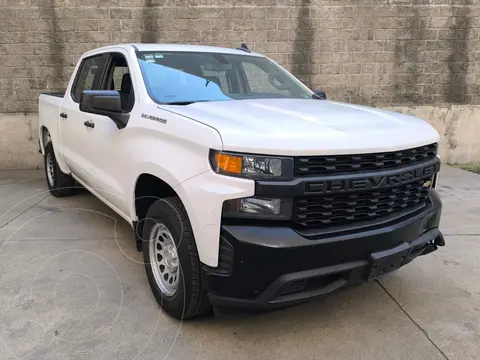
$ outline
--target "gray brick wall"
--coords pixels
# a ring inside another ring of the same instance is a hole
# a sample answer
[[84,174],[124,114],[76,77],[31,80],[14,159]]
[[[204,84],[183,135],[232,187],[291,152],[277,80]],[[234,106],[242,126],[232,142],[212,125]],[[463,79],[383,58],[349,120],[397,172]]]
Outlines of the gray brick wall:
[[237,48],[243,40],[252,48],[273,58],[292,71],[312,88],[326,90],[330,98],[343,101],[378,106],[411,105],[480,104],[480,0],[0,0],[0,112],[36,112],[38,94],[43,91],[59,90],[64,87],[79,56],[87,50],[113,43],[142,42],[172,42],[207,44]]

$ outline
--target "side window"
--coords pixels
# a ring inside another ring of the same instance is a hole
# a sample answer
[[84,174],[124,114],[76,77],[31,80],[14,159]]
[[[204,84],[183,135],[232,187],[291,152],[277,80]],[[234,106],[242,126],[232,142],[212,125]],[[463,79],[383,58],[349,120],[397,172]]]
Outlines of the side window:
[[94,90],[94,86],[98,84],[101,75],[103,60],[103,55],[92,57],[83,60],[78,72],[77,77],[73,85],[71,94],[74,101],[79,102],[82,94],[84,90]]
[[129,70],[127,66],[115,66],[113,72],[113,74],[112,79],[110,84],[111,90],[121,91],[122,81],[125,74],[129,74]]
[[111,53],[108,67],[106,72],[106,76],[101,87],[101,90],[117,90],[120,94],[122,111],[129,112],[133,109],[135,100],[133,84],[129,70],[127,61],[123,55],[118,53]]
[[290,91],[286,89],[281,89],[280,83],[278,86],[274,86],[269,78],[269,74],[255,64],[248,62],[243,62],[243,66],[244,70],[251,92],[258,93],[263,93],[278,94],[288,96],[292,95]]
[[231,92],[231,87],[229,83],[229,79],[227,77],[227,71],[215,70],[211,70],[205,69],[205,65],[201,65],[203,76],[206,79],[214,82],[220,87],[223,92],[227,94]]

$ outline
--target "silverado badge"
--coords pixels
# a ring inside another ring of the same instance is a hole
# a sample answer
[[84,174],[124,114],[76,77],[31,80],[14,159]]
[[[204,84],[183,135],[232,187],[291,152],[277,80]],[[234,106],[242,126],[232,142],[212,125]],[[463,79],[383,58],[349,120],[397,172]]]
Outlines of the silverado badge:
[[143,119],[144,118],[165,124],[167,123],[167,120],[162,118],[157,117],[142,113],[144,114],[141,115]]

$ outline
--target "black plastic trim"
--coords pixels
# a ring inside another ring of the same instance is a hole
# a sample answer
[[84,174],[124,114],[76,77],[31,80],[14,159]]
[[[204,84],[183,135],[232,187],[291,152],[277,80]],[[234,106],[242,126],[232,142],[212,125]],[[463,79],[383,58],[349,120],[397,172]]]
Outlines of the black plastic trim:
[[[110,117],[112,121],[116,124],[118,129],[122,129],[126,127],[130,117],[130,113],[125,113],[121,112],[121,103],[120,94],[118,91],[108,90],[84,90],[81,99],[79,108],[81,112],[101,115]],[[108,110],[102,110],[104,109],[110,109]],[[85,126],[89,126],[86,123]]]
[[251,53],[251,51],[248,47],[246,43],[242,43],[240,47],[238,48],[236,48],[236,50],[240,50],[248,53]]
[[411,166],[382,171],[367,173],[358,173],[345,175],[341,175],[310,177],[301,177],[288,181],[272,181],[258,180],[255,184],[255,196],[272,197],[296,197],[309,195],[357,192],[364,191],[375,190],[407,184],[422,178],[431,177],[435,175],[440,169],[440,160],[437,158],[427,162]]
[[300,230],[295,228],[285,227],[270,227],[237,225],[224,225],[223,229],[235,234],[236,238],[243,243],[259,246],[281,248],[289,248],[309,246],[328,243],[341,242],[361,237],[392,233],[406,227],[421,221],[425,223],[429,222],[441,208],[441,202],[435,190],[432,190],[430,194],[430,205],[416,212],[415,216],[408,216],[399,219],[395,218],[379,219],[384,221],[377,223],[357,223],[347,227],[335,227],[323,229],[316,229]]
[[[383,152],[379,152],[356,154],[299,156],[295,157],[295,175],[299,177],[335,175],[343,175],[355,173],[363,173],[397,168],[403,166],[408,166],[426,162],[435,158],[438,152],[438,142],[426,145],[420,146],[413,148]],[[416,156],[420,155],[420,158]]]
[[416,213],[394,221],[369,227],[352,227],[347,231],[335,231],[330,234],[316,234],[314,229],[308,231],[308,236],[285,224],[276,226],[260,226],[248,221],[241,225],[222,225],[220,236],[232,245],[234,255],[231,274],[216,274],[214,268],[202,268],[205,281],[213,305],[218,308],[257,308],[262,309],[287,305],[303,301],[347,287],[355,285],[404,265],[419,256],[428,254],[445,244],[444,238],[438,228],[441,215],[442,204],[435,190],[430,190],[428,205]]
[[139,225],[142,223],[139,221],[133,221],[132,224],[133,229],[135,234],[136,248],[138,252],[142,252],[143,250],[143,240],[141,232],[142,232],[143,228],[143,223],[140,227]]
[[[343,288],[373,279],[406,265],[417,257],[437,250],[437,239],[444,239],[438,228],[434,228],[420,236],[410,243],[404,242],[390,249],[372,253],[368,259],[338,264],[320,268],[291,273],[279,276],[266,288],[254,298],[235,298],[209,293],[209,297],[213,306],[223,308],[266,309],[289,305],[301,302],[334,292]],[[308,281],[325,278],[329,279],[329,275],[332,280],[326,284],[311,288],[306,287]],[[304,280],[305,288],[300,287],[298,291],[291,293],[285,292],[291,285]],[[336,275],[332,279],[331,275]]]
[[223,237],[220,237],[219,256],[218,267],[211,267],[203,264],[203,270],[211,274],[214,274],[220,276],[226,276],[231,274],[233,269],[234,255],[234,250],[232,244],[227,240]]

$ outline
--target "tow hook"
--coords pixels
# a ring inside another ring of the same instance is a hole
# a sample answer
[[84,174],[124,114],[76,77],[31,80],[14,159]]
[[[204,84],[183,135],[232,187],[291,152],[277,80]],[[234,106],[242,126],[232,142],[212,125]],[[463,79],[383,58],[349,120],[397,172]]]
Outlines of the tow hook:
[[438,249],[439,245],[441,247],[445,246],[445,242],[444,238],[442,234],[441,234],[438,236],[426,245],[421,255],[426,255]]
[[426,245],[421,255],[426,255],[432,252],[437,250],[438,249],[437,245],[431,242],[427,244]]
[[443,236],[444,235],[440,233],[439,236],[438,236],[433,240],[435,241],[433,241],[436,246],[441,246],[441,247],[445,246],[445,241]]

